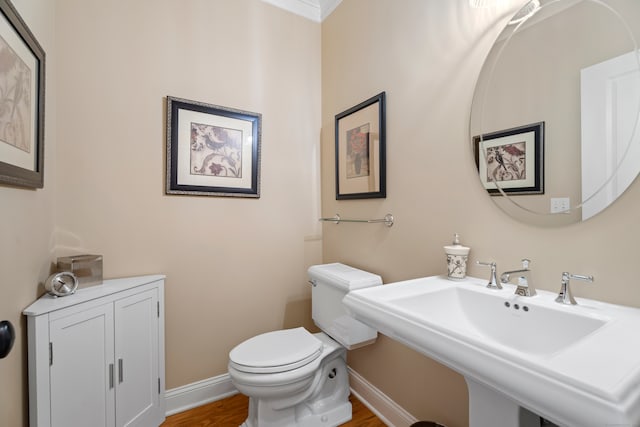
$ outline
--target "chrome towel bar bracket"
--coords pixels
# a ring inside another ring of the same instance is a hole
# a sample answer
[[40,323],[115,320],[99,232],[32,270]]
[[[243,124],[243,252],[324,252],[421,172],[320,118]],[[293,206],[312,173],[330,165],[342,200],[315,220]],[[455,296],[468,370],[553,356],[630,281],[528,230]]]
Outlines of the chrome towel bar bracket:
[[319,221],[332,222],[336,224],[343,222],[366,223],[384,223],[387,227],[391,227],[394,223],[394,219],[393,215],[389,214],[385,215],[385,217],[381,219],[345,219],[341,218],[339,214],[335,214],[335,217],[324,218],[320,218]]

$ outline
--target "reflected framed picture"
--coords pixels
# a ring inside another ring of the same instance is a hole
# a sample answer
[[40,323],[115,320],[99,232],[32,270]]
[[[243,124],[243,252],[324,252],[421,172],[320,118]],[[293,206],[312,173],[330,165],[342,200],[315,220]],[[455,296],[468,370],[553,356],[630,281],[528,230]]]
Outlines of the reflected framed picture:
[[167,96],[166,194],[260,198],[261,114]]
[[336,172],[336,199],[386,198],[386,151],[385,110],[385,91],[375,96],[335,116],[335,150]]
[[44,188],[44,119],[45,85],[45,52],[9,0],[0,0],[0,184],[31,188]]
[[544,194],[544,121],[523,126],[485,134],[481,136],[474,136],[473,143],[476,163],[480,179],[483,185],[491,195],[501,195],[500,190],[509,195],[521,195]]

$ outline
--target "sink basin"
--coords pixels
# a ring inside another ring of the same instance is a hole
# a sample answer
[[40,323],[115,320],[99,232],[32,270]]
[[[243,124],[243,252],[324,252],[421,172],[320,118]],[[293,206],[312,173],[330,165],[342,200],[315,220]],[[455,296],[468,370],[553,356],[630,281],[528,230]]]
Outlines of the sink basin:
[[605,325],[608,319],[591,314],[587,315],[552,309],[524,301],[516,301],[508,295],[481,288],[448,287],[444,289],[397,298],[389,298],[389,304],[397,310],[415,318],[425,317],[431,321],[434,327],[461,336],[473,337],[479,341],[491,340],[490,345],[500,345],[519,352],[534,354],[552,354],[571,345]]
[[[486,289],[486,280],[474,278],[453,281],[437,276],[411,280],[350,292],[343,301],[351,315],[387,335],[461,373],[468,380],[470,395],[470,416],[479,411],[471,411],[472,401],[478,401],[471,393],[480,386],[483,394],[496,392],[519,407],[523,407],[562,426],[639,426],[640,421],[640,341],[636,336],[640,327],[640,309],[577,298],[578,306],[566,306],[555,302],[556,293],[540,290],[535,297],[516,296],[514,285],[506,284],[502,290]],[[470,425],[496,425],[492,422],[476,423],[470,419]],[[507,426],[523,425],[514,422],[501,424]]]

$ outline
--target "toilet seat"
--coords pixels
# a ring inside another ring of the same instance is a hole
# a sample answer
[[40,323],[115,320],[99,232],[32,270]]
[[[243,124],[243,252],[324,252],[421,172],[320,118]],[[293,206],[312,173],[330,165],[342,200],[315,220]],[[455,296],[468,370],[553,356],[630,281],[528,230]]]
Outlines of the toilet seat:
[[307,365],[319,357],[322,352],[323,343],[303,327],[291,329],[274,331],[261,334],[245,341],[234,348],[230,353],[230,364],[239,371],[250,373],[278,373],[292,370]]

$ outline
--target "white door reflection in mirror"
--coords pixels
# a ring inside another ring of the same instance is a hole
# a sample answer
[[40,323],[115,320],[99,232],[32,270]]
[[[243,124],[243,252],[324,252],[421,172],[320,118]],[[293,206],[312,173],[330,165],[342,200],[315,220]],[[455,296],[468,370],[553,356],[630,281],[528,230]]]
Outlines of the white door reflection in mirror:
[[586,68],[581,71],[582,177],[582,219],[585,220],[605,209],[624,192],[633,181],[640,171],[640,136],[637,126],[638,103],[640,99],[640,72],[637,52],[631,52]]

